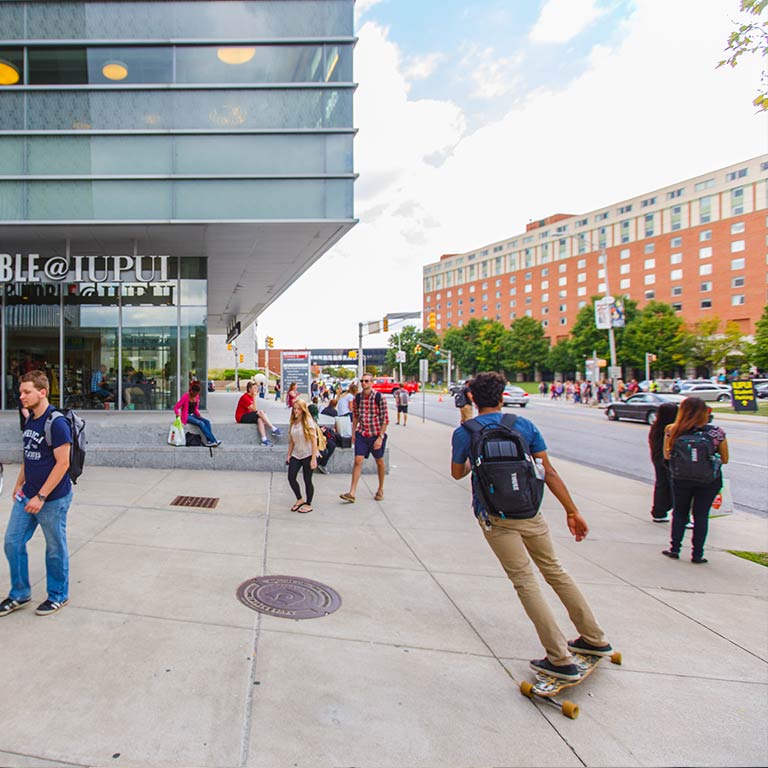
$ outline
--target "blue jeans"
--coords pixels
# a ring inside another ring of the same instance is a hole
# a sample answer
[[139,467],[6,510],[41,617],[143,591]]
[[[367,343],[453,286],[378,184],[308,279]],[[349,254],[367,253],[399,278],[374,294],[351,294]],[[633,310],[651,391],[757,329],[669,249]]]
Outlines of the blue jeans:
[[213,434],[210,421],[207,419],[202,417],[198,417],[192,414],[188,414],[188,423],[192,424],[200,429],[208,442],[216,442],[216,438]]
[[16,600],[28,600],[31,596],[31,587],[29,577],[27,543],[33,535],[38,525],[42,528],[46,543],[46,567],[48,599],[57,602],[63,602],[69,598],[69,556],[66,538],[66,516],[73,497],[71,492],[67,495],[55,500],[46,501],[37,515],[28,513],[25,509],[28,499],[14,502],[5,536],[4,549],[10,568],[11,586],[9,597]]

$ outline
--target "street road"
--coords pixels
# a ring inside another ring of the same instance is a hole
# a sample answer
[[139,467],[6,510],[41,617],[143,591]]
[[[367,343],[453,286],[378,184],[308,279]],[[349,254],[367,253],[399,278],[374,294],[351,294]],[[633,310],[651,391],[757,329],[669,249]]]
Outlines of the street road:
[[[531,395],[527,408],[507,406],[504,411],[521,415],[535,422],[547,442],[550,455],[653,484],[654,476],[647,443],[648,425],[626,421],[609,422],[602,409]],[[768,515],[768,419],[762,423],[725,420],[717,421],[717,415],[714,420],[727,432],[731,461],[724,469],[724,475],[730,479],[735,505],[738,510]],[[430,393],[424,397],[426,418],[450,425],[458,424],[458,409],[454,406],[452,397],[444,394],[440,403],[437,395]],[[422,417],[422,392],[410,398],[409,419],[419,421]],[[390,431],[397,429],[390,424]],[[651,498],[649,488],[649,510]]]

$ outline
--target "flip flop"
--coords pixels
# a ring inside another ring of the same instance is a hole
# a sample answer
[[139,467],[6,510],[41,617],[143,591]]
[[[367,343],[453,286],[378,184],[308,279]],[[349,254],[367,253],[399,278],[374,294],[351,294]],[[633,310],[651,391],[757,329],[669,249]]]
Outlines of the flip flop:
[[340,498],[345,501],[350,503],[354,503],[356,500],[355,496],[352,495],[348,493],[342,493],[344,494],[340,494]]
[[300,506],[297,511],[300,513],[308,513],[313,511],[313,509],[311,505],[306,503]]
[[305,503],[302,501],[298,501],[291,507],[291,511],[295,512],[299,511],[300,507]]
[[382,490],[377,490],[376,494],[375,494],[374,498],[376,501],[380,501],[384,499],[384,494]]

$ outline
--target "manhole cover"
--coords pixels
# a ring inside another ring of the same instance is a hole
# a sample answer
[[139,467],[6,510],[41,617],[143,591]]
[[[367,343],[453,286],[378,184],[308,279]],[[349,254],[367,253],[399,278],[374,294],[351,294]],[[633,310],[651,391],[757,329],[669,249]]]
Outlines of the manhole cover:
[[323,584],[307,579],[298,577],[274,575],[254,578],[245,582],[238,587],[237,598],[248,607],[259,612],[278,617],[294,619],[305,619],[321,617],[337,611],[341,604],[341,598],[335,590]]
[[169,504],[173,506],[178,506],[204,508],[215,508],[219,502],[219,498],[213,497],[180,496],[176,496]]

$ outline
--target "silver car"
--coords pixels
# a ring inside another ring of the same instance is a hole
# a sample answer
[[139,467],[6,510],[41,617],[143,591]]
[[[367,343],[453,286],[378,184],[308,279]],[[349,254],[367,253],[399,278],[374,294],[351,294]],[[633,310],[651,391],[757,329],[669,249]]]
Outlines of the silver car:
[[680,394],[684,396],[696,396],[706,401],[712,401],[723,402],[731,400],[731,386],[704,382],[702,383],[691,383],[681,385]]
[[529,393],[519,387],[511,385],[507,385],[504,389],[503,394],[503,405],[517,405],[524,408],[528,403],[529,399]]

